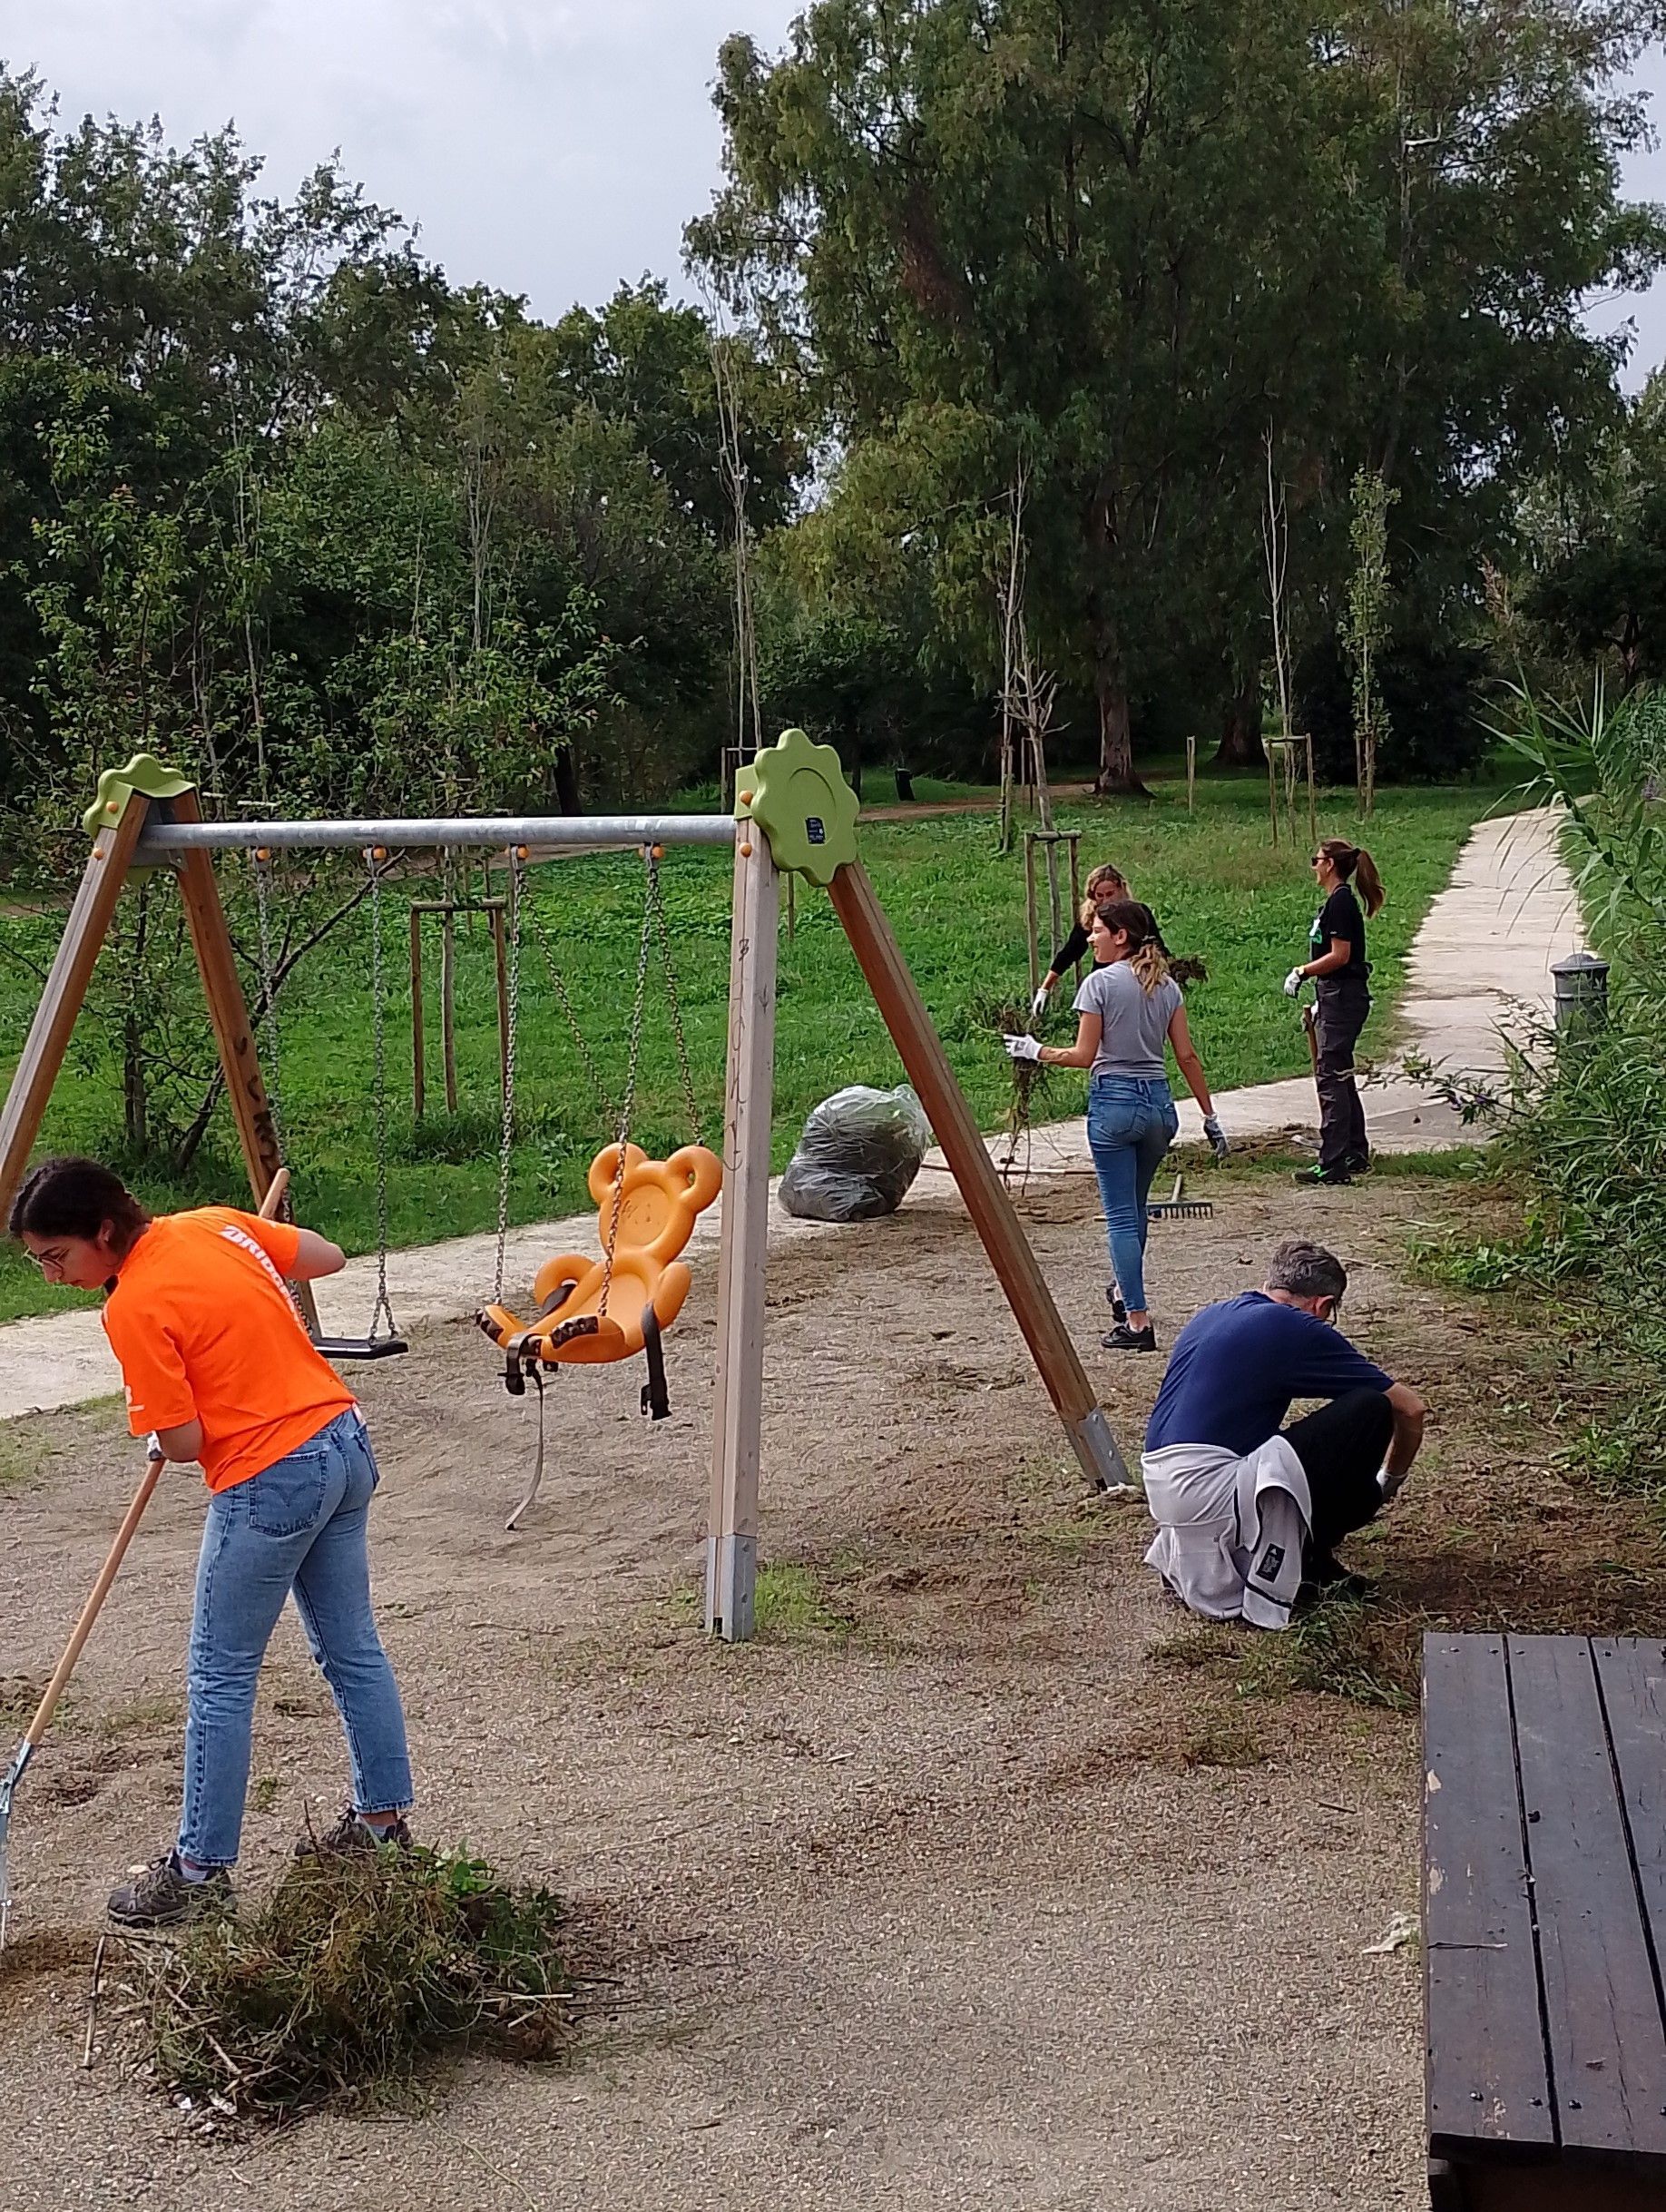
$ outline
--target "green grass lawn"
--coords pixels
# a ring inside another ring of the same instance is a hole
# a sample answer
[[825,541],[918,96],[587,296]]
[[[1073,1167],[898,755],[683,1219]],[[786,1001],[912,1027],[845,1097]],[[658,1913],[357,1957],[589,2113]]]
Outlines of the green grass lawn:
[[[1195,816],[1185,811],[1183,778],[1155,781],[1151,802],[1077,803],[1059,809],[1060,824],[1083,829],[1083,868],[1112,858],[1155,910],[1173,951],[1204,957],[1210,978],[1189,991],[1190,1020],[1212,1086],[1221,1091],[1304,1071],[1307,1047],[1280,981],[1304,950],[1315,904],[1304,841],[1269,848],[1264,782],[1246,777],[1200,782]],[[1011,1096],[1008,1066],[979,1008],[1026,994],[1023,853],[999,858],[985,815],[874,823],[864,835],[864,859],[982,1126],[998,1126]],[[375,1241],[368,915],[361,911],[297,975],[281,1000],[281,1095],[299,1215],[359,1252]],[[485,1228],[495,1219],[496,1047],[490,941],[484,932],[461,938],[458,965],[460,1113],[413,1122],[404,901],[434,887],[408,880],[387,894],[393,1241],[401,1245]],[[774,1165],[784,1165],[808,1108],[844,1083],[897,1084],[902,1070],[824,894],[799,886],[795,935],[781,939]],[[592,1094],[529,932],[524,956],[512,1219],[524,1222],[582,1208],[587,1164],[612,1134]],[[641,909],[641,864],[630,856],[564,860],[535,870],[533,892],[604,1080],[616,1095],[624,1061]],[[1483,787],[1385,791],[1367,837],[1386,880],[1389,902],[1370,932],[1377,1008],[1362,1049],[1387,1044],[1408,943],[1471,824],[1499,799]],[[671,850],[662,876],[706,1141],[719,1139],[729,953],[730,859],[720,850]],[[121,1125],[118,1068],[103,1031],[86,1023],[44,1132],[46,1147],[113,1154]],[[634,1135],[654,1155],[689,1140],[669,1022],[652,968]],[[140,1194],[156,1206],[247,1196],[233,1135],[224,1111],[187,1187],[152,1170],[132,1173]],[[9,1075],[34,1007],[34,986],[15,961],[0,959],[0,1074]],[[0,1252],[0,1320],[63,1304],[9,1245]],[[49,956],[55,916],[0,916],[0,946]],[[1068,1073],[1049,1079],[1045,1111],[1059,1116],[1082,1112],[1085,1078]],[[1354,832],[1351,794],[1330,793],[1320,806],[1320,834]],[[1066,989],[1050,1034],[1072,1034]]]

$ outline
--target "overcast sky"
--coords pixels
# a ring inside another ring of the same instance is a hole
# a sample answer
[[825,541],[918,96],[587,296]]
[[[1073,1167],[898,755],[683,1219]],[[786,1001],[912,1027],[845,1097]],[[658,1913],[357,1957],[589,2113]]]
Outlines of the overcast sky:
[[[176,143],[233,121],[249,147],[267,157],[269,188],[282,194],[338,146],[349,174],[419,226],[424,247],[456,283],[477,281],[527,297],[534,312],[551,319],[576,300],[597,305],[621,282],[652,271],[682,289],[679,244],[682,222],[704,209],[719,179],[720,133],[709,94],[720,39],[739,29],[776,48],[804,0],[0,0],[0,56],[14,67],[34,66],[60,97],[62,116],[160,117]],[[1644,302],[1593,303],[1592,320],[1605,329],[1634,315],[1642,339],[1625,379],[1632,387],[1666,357],[1666,285]],[[1666,155],[1642,158],[1626,182],[1635,195],[1666,199]],[[1666,90],[1658,55],[1646,81]]]

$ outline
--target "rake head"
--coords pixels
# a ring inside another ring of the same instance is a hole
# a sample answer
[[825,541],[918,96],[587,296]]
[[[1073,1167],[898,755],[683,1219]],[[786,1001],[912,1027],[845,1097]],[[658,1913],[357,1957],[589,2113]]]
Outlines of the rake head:
[[12,1900],[8,1877],[7,1835],[14,1795],[33,1752],[33,1746],[25,1742],[19,1750],[11,1765],[0,1782],[0,1950],[4,1950]]
[[1211,1218],[1213,1210],[1211,1202],[1183,1199],[1149,1203],[1146,1209],[1148,1219],[1178,1218]]

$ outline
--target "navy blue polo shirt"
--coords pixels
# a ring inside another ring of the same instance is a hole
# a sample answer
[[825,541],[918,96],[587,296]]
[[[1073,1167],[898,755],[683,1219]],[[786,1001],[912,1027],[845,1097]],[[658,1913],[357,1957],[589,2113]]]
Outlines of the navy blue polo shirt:
[[1387,1391],[1393,1379],[1360,1353],[1338,1330],[1298,1307],[1286,1306],[1257,1290],[1204,1308],[1187,1323],[1176,1342],[1146,1432],[1144,1449],[1151,1453],[1176,1444],[1216,1445],[1241,1457],[1256,1450],[1279,1430],[1294,1399],[1331,1400],[1366,1388]]

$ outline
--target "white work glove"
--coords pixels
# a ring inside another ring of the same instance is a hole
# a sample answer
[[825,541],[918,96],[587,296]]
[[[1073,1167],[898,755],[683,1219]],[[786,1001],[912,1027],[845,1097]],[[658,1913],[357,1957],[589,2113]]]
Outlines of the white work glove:
[[1306,978],[1301,968],[1298,967],[1292,968],[1286,977],[1283,987],[1286,995],[1293,999],[1298,997]]
[[1217,1162],[1224,1160],[1230,1150],[1229,1143],[1217,1116],[1211,1114],[1203,1117],[1202,1126],[1203,1133],[1210,1146]]
[[1032,1022],[1036,1021],[1042,1018],[1047,1009],[1050,993],[1044,985],[1037,988],[1031,1002],[1030,1012]]
[[152,1430],[146,1440],[146,1450],[147,1461],[164,1459],[165,1455],[161,1445],[157,1432]]
[[1391,1474],[1386,1460],[1377,1478],[1378,1485],[1382,1491],[1385,1502],[1391,1500],[1404,1485],[1410,1471],[1409,1467],[1398,1474]]
[[1004,1037],[1004,1045],[1008,1057],[1016,1063],[1040,1063],[1042,1047],[1038,1039],[1028,1034],[1008,1034]]

